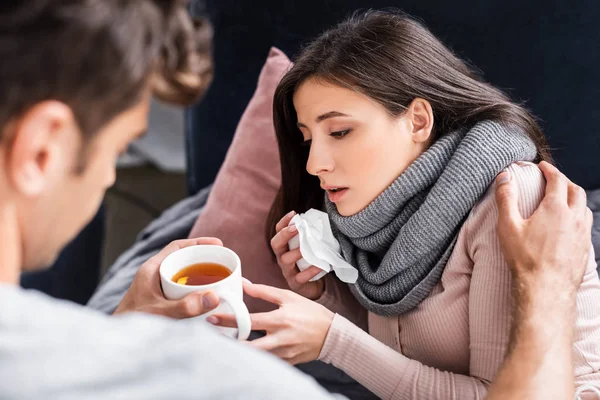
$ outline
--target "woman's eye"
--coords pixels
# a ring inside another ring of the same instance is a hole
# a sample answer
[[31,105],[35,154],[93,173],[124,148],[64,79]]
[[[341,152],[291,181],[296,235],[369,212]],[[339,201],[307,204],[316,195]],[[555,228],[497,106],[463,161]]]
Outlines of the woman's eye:
[[308,139],[310,140],[306,140],[302,142],[302,146],[305,147],[310,147],[312,142],[312,140]]
[[335,138],[341,138],[347,135],[352,130],[348,129],[346,130],[333,132],[329,135]]

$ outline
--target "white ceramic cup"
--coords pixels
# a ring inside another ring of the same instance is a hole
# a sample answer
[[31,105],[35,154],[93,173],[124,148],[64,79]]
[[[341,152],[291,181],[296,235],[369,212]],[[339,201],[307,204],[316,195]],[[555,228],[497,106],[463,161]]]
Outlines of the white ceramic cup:
[[[178,250],[167,256],[163,261],[159,269],[162,287],[165,298],[172,300],[178,300],[193,292],[205,292],[210,291],[219,297],[221,301],[218,307],[211,311],[197,317],[204,320],[209,316],[215,314],[232,314],[236,317],[238,329],[221,327],[216,328],[227,336],[236,337],[236,331],[238,340],[247,340],[251,330],[251,322],[248,309],[243,301],[243,293],[241,267],[240,259],[236,253],[225,247],[213,245],[195,245]],[[204,285],[182,285],[172,281],[173,276],[182,269],[197,263],[216,263],[224,266],[231,271],[231,275],[215,283]]]

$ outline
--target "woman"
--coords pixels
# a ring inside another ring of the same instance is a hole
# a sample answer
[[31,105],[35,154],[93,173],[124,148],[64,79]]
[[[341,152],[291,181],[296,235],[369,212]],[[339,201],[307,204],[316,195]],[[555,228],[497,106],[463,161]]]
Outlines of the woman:
[[[550,159],[543,133],[529,112],[477,76],[423,26],[400,13],[370,12],[337,25],[306,48],[278,86],[274,101],[274,120],[281,155],[282,187],[271,211],[272,245],[282,271],[294,293],[247,284],[246,291],[282,306],[276,312],[253,315],[253,329],[267,331],[267,335],[253,343],[295,364],[317,359],[336,365],[381,398],[447,399],[483,398],[504,356],[509,337],[511,277],[497,240],[497,206],[489,188],[497,174],[506,169],[519,186],[521,214],[529,217],[541,200],[545,185],[535,162]],[[304,212],[312,207],[328,213],[345,258],[360,271],[357,284],[343,285],[332,273],[314,283],[309,281],[320,272],[315,266],[299,273],[294,264],[301,258],[300,250],[288,251],[287,242],[297,234],[295,227],[288,225],[295,212]],[[600,285],[592,257],[577,297],[578,307],[574,344],[576,388],[600,384]],[[230,324],[223,316],[212,322]]]

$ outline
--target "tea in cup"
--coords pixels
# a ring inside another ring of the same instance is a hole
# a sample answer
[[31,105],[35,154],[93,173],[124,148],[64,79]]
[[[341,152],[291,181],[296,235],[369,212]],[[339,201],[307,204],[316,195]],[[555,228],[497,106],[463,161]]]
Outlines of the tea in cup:
[[243,293],[241,267],[241,263],[237,254],[231,250],[221,246],[211,245],[195,245],[178,250],[172,253],[163,260],[159,270],[163,292],[166,298],[172,300],[178,300],[193,292],[211,292],[218,296],[221,301],[218,307],[200,316],[196,317],[204,320],[209,316],[215,314],[234,314],[239,328],[216,327],[219,331],[234,338],[236,331],[238,340],[246,340],[250,334],[251,328],[250,316],[247,308],[243,301]]

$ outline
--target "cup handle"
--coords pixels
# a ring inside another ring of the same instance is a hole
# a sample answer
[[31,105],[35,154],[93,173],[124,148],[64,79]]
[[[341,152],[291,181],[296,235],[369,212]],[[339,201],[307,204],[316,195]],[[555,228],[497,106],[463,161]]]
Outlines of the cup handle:
[[224,293],[219,293],[218,295],[222,301],[225,301],[229,306],[233,312],[235,316],[238,327],[237,340],[247,340],[251,332],[251,321],[248,309],[247,308],[243,301],[242,301],[235,296],[228,292]]

